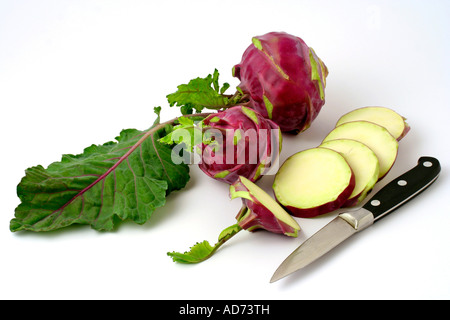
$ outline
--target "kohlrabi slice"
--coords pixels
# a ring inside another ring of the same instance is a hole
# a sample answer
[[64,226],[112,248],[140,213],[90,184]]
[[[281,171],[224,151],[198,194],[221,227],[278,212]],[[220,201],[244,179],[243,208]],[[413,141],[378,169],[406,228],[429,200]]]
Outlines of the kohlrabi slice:
[[341,124],[353,121],[367,121],[372,122],[384,127],[399,141],[409,132],[410,128],[408,124],[406,123],[406,119],[393,110],[385,107],[364,107],[353,110],[342,116],[338,121],[336,126],[342,125]]
[[361,202],[373,188],[378,180],[379,172],[379,162],[377,157],[371,149],[362,143],[355,140],[343,139],[336,140],[331,140],[323,143],[320,147],[331,149],[340,153],[345,159],[350,166],[355,176],[355,187],[352,193],[343,205],[344,206],[352,206]]
[[398,141],[390,134],[386,128],[371,122],[365,121],[354,121],[352,122],[345,123],[333,129],[325,138],[322,143],[332,140],[341,139],[350,139],[359,141],[369,147],[376,155],[378,159],[380,168],[379,169],[379,180],[383,178],[389,171],[393,165],[396,159],[398,151]]
[[273,184],[273,188],[277,201],[293,215],[299,217],[312,217],[327,213],[339,208],[344,204],[351,194],[355,186],[355,177],[349,165],[343,156],[339,153],[333,150],[325,148],[312,148],[297,153],[287,159],[280,168],[276,176]]

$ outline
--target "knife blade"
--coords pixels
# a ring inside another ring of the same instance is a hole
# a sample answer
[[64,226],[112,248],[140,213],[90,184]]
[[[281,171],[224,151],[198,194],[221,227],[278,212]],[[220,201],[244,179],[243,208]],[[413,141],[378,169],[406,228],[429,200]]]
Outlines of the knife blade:
[[433,157],[425,157],[420,157],[416,166],[394,179],[381,189],[374,195],[358,210],[353,210],[346,212],[340,214],[316,233],[306,240],[285,259],[274,273],[270,281],[272,283],[279,280],[292,273],[308,265],[316,260],[356,233],[365,229],[389,214],[422,192],[438,178],[441,169],[439,161]]

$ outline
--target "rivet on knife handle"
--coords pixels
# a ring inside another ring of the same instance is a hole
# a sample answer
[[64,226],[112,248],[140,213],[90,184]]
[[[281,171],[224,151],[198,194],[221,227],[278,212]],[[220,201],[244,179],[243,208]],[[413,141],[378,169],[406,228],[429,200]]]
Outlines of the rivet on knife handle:
[[395,179],[389,183],[373,196],[362,208],[369,210],[374,215],[374,223],[399,207],[418,194],[432,184],[439,174],[441,169],[439,161],[432,157],[421,157],[418,161],[418,165]]

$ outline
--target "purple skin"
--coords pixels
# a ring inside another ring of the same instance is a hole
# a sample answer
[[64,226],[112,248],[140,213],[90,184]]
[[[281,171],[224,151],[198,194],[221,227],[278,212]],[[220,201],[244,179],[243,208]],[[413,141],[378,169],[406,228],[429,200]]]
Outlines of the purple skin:
[[[236,217],[238,224],[241,228],[252,232],[262,229],[275,233],[282,234],[293,237],[297,237],[300,228],[296,221],[292,219],[288,213],[274,201],[268,201],[269,195],[266,195],[265,200],[259,198],[253,193],[255,188],[260,188],[254,185],[251,190],[245,185],[249,185],[248,180],[246,183],[241,176],[234,184],[230,186],[230,195],[232,199],[239,197],[241,197],[243,202],[242,208]],[[260,189],[259,193],[259,197],[262,197],[260,193],[265,192]],[[271,205],[271,209],[267,207]]]
[[269,209],[258,202],[248,201],[250,200],[245,200],[245,205],[238,214],[236,218],[239,222],[238,223],[241,228],[252,232],[263,229],[273,233],[284,234],[288,236],[297,237],[297,230],[281,221],[277,219]]
[[[204,134],[213,131],[217,133],[221,133],[222,140],[222,144],[204,142],[201,144],[202,160],[198,167],[209,176],[217,180],[231,184],[235,182],[239,176],[243,176],[252,181],[258,180],[270,166],[274,160],[278,157],[281,150],[281,134],[278,126],[270,120],[266,119],[252,109],[242,106],[236,106],[218,113],[212,114],[203,120],[203,128]],[[233,135],[240,129],[236,136]],[[227,148],[231,155],[227,154]],[[251,150],[257,150],[256,154]]]
[[328,71],[326,66],[317,56],[312,48],[308,47],[302,39],[283,32],[273,32],[253,38],[253,44],[248,47],[244,53],[240,64],[235,65],[233,69],[233,75],[241,81],[237,89],[249,95],[250,102],[249,106],[279,125],[282,132],[298,133],[306,130],[317,116],[325,102],[325,97],[324,93]]

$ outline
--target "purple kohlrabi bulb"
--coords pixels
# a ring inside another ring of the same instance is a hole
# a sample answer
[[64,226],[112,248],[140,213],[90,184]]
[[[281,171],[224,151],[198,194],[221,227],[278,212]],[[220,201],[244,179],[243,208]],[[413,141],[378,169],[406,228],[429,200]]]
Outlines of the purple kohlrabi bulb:
[[278,163],[278,157],[281,150],[282,136],[278,125],[262,116],[254,110],[243,106],[236,106],[210,115],[202,121],[203,140],[201,147],[201,161],[199,165],[200,169],[212,178],[231,184],[235,182],[241,175],[252,181],[258,180],[262,175],[269,174],[269,170],[276,170],[273,165]]
[[249,106],[257,111],[267,118],[271,119],[280,126],[281,131],[286,132],[298,133],[307,129],[318,114],[325,102],[325,89],[328,72],[327,68],[315,53],[313,49],[307,46],[303,40],[295,36],[282,32],[272,32],[261,36],[254,37],[250,46],[244,52],[241,62],[233,67],[233,76],[237,77],[241,82],[238,87],[239,91],[249,95],[250,102]]

